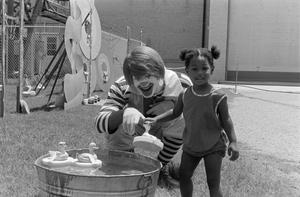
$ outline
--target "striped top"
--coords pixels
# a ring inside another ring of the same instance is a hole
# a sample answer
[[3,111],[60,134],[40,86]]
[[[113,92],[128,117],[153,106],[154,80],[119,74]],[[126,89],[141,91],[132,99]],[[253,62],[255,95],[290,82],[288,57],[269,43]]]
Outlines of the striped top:
[[[111,85],[107,98],[105,102],[101,108],[96,118],[96,122],[95,122],[97,130],[101,133],[108,133],[108,121],[110,114],[114,111],[122,110],[128,104],[131,94],[134,93],[136,94],[137,92],[130,88],[123,75]],[[187,80],[181,80],[181,76],[185,75],[181,73],[178,77],[175,72],[170,70],[166,69],[165,76],[165,87],[162,91],[152,97],[159,98],[165,98],[167,97],[177,99],[177,97],[182,90],[182,88],[179,84],[179,88],[177,84],[180,83],[184,86],[189,86],[192,84]],[[141,113],[145,114],[146,110],[142,110]]]

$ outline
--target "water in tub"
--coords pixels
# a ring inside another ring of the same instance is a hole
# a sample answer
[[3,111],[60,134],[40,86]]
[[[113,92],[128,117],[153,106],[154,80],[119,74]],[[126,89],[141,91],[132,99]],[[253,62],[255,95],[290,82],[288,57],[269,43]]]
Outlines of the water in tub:
[[84,168],[76,166],[71,166],[59,167],[51,168],[54,169],[60,172],[73,174],[78,175],[90,176],[117,175],[128,175],[139,174],[149,172],[155,170],[155,167],[152,166],[146,163],[141,164],[141,163],[135,161],[137,160],[132,160],[130,159],[124,160],[124,158],[114,158],[111,160],[107,159],[102,159],[103,164],[101,168],[94,168],[92,167],[88,168]]

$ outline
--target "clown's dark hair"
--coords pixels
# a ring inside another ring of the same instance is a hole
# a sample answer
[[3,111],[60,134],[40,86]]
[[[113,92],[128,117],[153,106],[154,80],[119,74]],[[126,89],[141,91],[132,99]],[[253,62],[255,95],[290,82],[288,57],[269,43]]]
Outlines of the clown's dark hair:
[[123,73],[125,78],[129,85],[133,85],[133,76],[138,79],[142,77],[147,75],[152,76],[159,78],[164,78],[165,72],[165,66],[163,61],[161,57],[158,53],[158,52],[151,48],[146,46],[139,46],[135,48],[131,51],[131,52],[125,59],[123,65]]
[[211,50],[209,50],[206,48],[185,49],[183,49],[180,53],[179,58],[183,61],[185,62],[185,67],[187,68],[189,65],[192,58],[201,56],[202,57],[206,58],[213,72],[214,68],[214,64],[213,60],[216,59],[218,59],[220,55],[220,51],[218,50],[216,46],[213,46],[212,45]]

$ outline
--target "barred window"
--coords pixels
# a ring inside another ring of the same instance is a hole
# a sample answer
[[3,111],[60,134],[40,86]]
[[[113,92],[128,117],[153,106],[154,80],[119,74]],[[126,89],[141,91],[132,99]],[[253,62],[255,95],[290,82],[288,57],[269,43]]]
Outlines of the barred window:
[[47,54],[48,56],[52,56],[55,55],[57,46],[57,37],[47,37]]

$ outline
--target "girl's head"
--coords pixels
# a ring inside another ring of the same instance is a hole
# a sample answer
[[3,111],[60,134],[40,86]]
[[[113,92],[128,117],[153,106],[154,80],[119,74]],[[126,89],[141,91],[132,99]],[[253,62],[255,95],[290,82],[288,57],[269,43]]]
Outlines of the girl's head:
[[125,58],[123,65],[123,72],[126,80],[130,86],[134,86],[144,97],[148,98],[153,96],[156,92],[160,90],[163,85],[163,80],[165,73],[165,66],[163,61],[160,55],[153,49],[149,47],[145,46],[138,46],[132,50],[130,54]]
[[185,49],[181,51],[180,55],[180,59],[185,62],[185,69],[187,73],[191,79],[193,83],[193,84],[197,84],[200,85],[208,82],[210,76],[213,72],[214,68],[214,59],[219,59],[217,58],[221,55],[218,49],[214,46],[212,46],[210,51],[206,48],[191,49],[189,50]]

